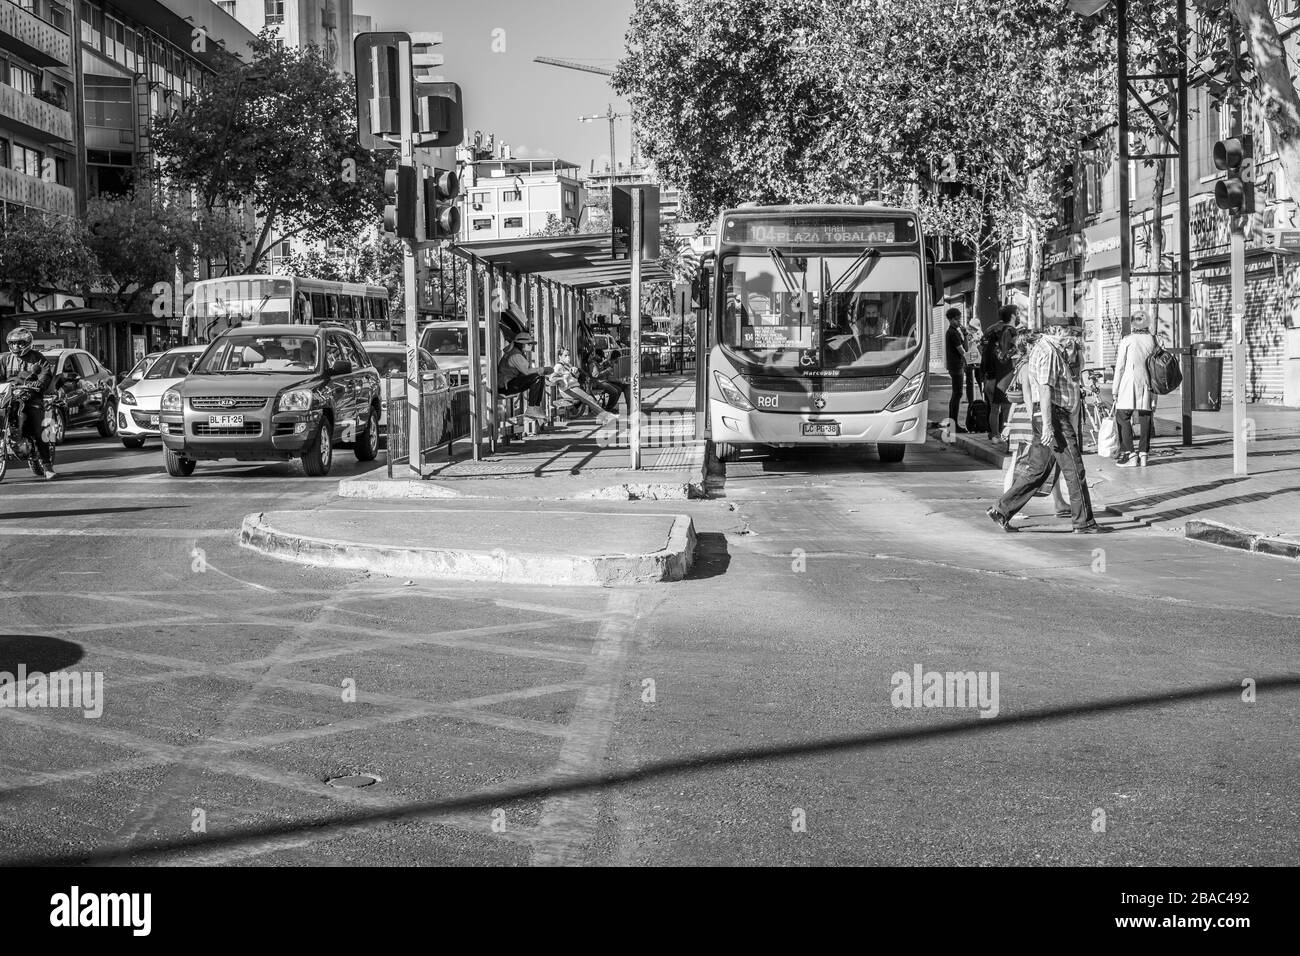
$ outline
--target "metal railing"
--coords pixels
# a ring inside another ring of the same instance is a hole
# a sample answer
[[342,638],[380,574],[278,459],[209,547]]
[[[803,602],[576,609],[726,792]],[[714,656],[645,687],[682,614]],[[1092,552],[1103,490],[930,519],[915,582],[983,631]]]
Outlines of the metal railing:
[[[444,444],[450,457],[455,440],[468,437],[470,430],[470,389],[468,385],[450,385],[444,373],[434,373],[434,379],[424,382],[420,419],[421,432],[419,469],[422,475],[426,457]],[[387,415],[387,468],[390,479],[394,476],[394,465],[409,463],[409,409],[404,388],[398,392],[394,385],[404,385],[404,376],[399,373],[384,377],[384,386]]]

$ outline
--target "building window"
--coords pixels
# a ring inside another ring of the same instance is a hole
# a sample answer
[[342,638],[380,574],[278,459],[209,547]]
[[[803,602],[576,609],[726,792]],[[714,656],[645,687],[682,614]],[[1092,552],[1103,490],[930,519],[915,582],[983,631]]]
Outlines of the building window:
[[0,167],[6,168],[10,168],[10,142],[6,139],[0,138]]
[[563,204],[565,209],[569,210],[574,207],[576,199],[574,193],[566,190],[563,195]]
[[491,230],[493,225],[493,220],[489,217],[484,218],[474,218],[472,221],[472,227],[474,231],[480,231]]
[[67,33],[69,24],[69,14],[66,8],[57,4],[51,4],[49,10],[48,20],[53,26]]
[[502,202],[522,202],[522,197],[521,190],[514,190],[502,191]]
[[217,5],[226,13],[232,17],[235,17],[236,0],[217,0]]
[[471,194],[471,203],[475,205],[481,206],[489,204],[491,200],[490,192],[475,192]]
[[6,71],[5,81],[8,85],[21,92],[33,96],[38,88],[38,74],[34,71],[9,61]]
[[43,156],[40,151],[14,143],[12,150],[12,157],[11,168],[16,171],[40,179]]
[[503,228],[508,229],[519,229],[523,228],[523,217],[506,217],[503,222]]
[[284,0],[265,0],[265,21],[267,25],[278,24],[284,23],[285,4]]

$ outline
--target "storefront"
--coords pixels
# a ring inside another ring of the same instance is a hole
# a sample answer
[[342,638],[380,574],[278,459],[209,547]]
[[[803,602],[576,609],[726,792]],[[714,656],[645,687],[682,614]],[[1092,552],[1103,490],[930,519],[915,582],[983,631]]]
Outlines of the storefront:
[[1074,291],[1074,310],[1083,320],[1084,342],[1083,367],[1110,367],[1114,365],[1121,333],[1120,237],[1118,220],[1114,219],[1084,229],[1081,238],[1081,254],[1078,259],[1081,278]]

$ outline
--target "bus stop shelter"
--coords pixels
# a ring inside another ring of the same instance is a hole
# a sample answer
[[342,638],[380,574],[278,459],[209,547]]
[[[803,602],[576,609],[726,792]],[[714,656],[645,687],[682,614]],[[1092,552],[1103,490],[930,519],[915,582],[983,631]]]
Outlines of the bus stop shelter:
[[[561,347],[576,358],[584,319],[590,311],[590,293],[632,284],[632,261],[614,258],[610,233],[464,242],[454,247],[454,253],[467,261],[469,271],[467,313],[486,325],[487,369],[486,393],[481,376],[473,373],[480,363],[480,337],[470,334],[470,438],[474,457],[479,459],[485,436],[490,450],[495,453],[499,430],[499,390],[497,375],[500,317],[507,308],[520,313],[538,340],[538,358],[541,365],[554,365]],[[632,395],[639,395],[639,322],[632,318]],[[671,280],[671,276],[655,261],[641,262],[641,282]]]

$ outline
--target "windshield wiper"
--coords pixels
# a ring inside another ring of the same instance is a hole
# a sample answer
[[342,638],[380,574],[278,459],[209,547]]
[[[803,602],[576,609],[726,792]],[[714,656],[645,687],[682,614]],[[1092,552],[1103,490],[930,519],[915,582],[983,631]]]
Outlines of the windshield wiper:
[[[848,280],[852,277],[855,283],[866,279],[874,269],[879,262],[880,252],[875,248],[868,248],[856,257],[837,281],[828,290],[827,295],[836,294],[849,284]],[[867,265],[866,271],[859,276],[854,274],[865,265]]]
[[769,256],[776,268],[778,274],[790,295],[795,296],[799,295],[800,289],[795,286],[785,256],[774,247],[767,250]]

